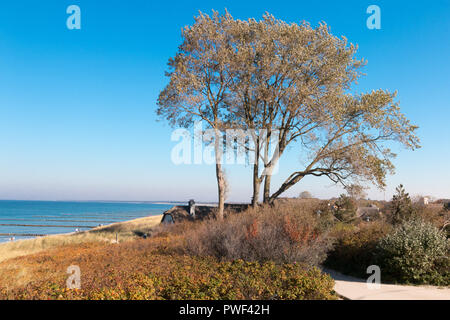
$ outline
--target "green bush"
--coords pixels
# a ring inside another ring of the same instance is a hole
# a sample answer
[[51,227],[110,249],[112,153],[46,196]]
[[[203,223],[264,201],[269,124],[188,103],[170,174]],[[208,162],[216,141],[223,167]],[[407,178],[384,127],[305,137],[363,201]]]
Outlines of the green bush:
[[377,260],[382,272],[382,278],[396,282],[420,284],[450,285],[450,272],[449,241],[444,233],[440,231],[430,223],[419,220],[411,220],[400,225],[391,233],[380,240],[377,246]]
[[379,240],[389,232],[390,226],[380,221],[368,224],[363,224],[358,227],[352,227],[349,225],[336,225],[334,233],[336,240],[332,250],[328,254],[327,258],[324,264],[328,267],[346,274],[361,277],[367,277],[366,273],[367,267],[374,264],[376,258],[374,253]]
[[356,214],[357,204],[355,200],[350,197],[343,194],[341,194],[339,198],[335,203],[336,208],[337,207],[335,212],[335,216],[339,221],[344,222],[349,222],[353,220],[356,216]]

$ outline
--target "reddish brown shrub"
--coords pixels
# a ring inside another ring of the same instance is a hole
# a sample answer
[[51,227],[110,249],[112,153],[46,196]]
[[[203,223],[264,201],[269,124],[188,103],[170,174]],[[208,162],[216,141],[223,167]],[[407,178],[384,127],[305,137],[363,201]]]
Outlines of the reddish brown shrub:
[[187,253],[202,256],[210,255],[225,260],[243,259],[249,261],[273,261],[278,263],[295,262],[304,263],[308,265],[317,265],[326,257],[326,252],[330,245],[330,239],[327,234],[320,226],[320,220],[309,207],[309,211],[304,207],[287,203],[281,203],[271,207],[262,207],[255,209],[250,209],[245,212],[229,216],[222,221],[211,220],[202,222],[197,228],[184,232],[185,241],[181,250]]

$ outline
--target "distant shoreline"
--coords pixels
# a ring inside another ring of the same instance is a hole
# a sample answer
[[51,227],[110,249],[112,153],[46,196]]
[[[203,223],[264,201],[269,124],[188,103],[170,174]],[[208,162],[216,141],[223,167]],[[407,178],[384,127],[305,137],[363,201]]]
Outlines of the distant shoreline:
[[[141,204],[151,204],[172,205],[187,205],[189,200],[183,201],[176,201],[160,200],[156,201],[140,200],[32,200],[10,199],[0,199],[0,203],[2,201],[8,202],[6,201],[17,202],[50,202],[73,203],[118,203]],[[218,206],[218,202],[200,201],[193,200],[196,201],[196,205],[209,206]],[[237,201],[235,202],[231,201],[227,204],[249,204],[246,202],[241,202]]]
[[24,200],[0,200],[0,243],[6,243],[11,242],[12,237],[16,241],[31,239],[36,237],[57,234],[67,234],[73,231],[83,231],[96,228],[101,225],[103,226],[118,222],[129,221],[136,218],[146,217],[161,214],[165,211],[176,205],[180,205],[180,202],[173,203],[160,201],[161,202],[121,202],[115,201],[109,202],[87,201],[46,201]]

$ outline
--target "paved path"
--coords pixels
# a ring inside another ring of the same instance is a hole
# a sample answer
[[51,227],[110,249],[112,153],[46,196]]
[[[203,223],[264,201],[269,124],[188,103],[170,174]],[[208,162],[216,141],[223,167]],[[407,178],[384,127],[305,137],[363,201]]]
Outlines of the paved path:
[[327,269],[323,269],[323,271],[330,274],[335,281],[335,291],[344,298],[352,300],[450,300],[450,289],[427,286],[413,286],[399,285],[381,284],[379,288],[369,288],[365,280],[347,276],[335,271]]

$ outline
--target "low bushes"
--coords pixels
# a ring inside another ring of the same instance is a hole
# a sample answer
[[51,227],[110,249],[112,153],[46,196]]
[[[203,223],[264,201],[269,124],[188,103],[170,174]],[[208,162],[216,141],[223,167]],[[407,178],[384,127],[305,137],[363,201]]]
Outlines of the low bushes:
[[415,219],[403,223],[394,228],[383,222],[360,225],[356,230],[344,230],[338,237],[333,249],[329,253],[325,263],[327,267],[340,271],[346,274],[362,277],[367,277],[366,270],[369,265],[378,265],[381,270],[382,281],[387,282],[441,285],[450,285],[450,270],[449,241],[444,233],[430,223]]
[[445,204],[444,202],[443,209],[446,211],[450,211],[450,202],[446,202]]
[[338,230],[333,233],[337,238],[333,248],[329,253],[325,263],[327,267],[340,271],[346,274],[361,277],[367,277],[366,271],[368,266],[375,264],[376,258],[375,252],[379,241],[383,236],[387,235],[390,230],[390,226],[382,221],[378,221],[369,224],[363,223],[357,227],[351,228],[343,226],[337,225]]
[[335,203],[336,208],[337,208],[335,212],[335,216],[339,221],[344,222],[351,222],[356,216],[357,204],[355,200],[350,197],[345,195],[346,194],[341,194],[337,201]]
[[242,259],[248,261],[257,261],[261,262],[270,261],[277,263],[300,263],[312,266],[317,265],[323,261],[330,246],[331,242],[319,219],[310,208],[302,208],[290,205],[277,205],[273,207],[265,207],[249,210],[244,213],[232,215],[222,221],[211,220],[203,222],[201,226],[193,230],[189,230],[184,234],[185,242],[183,249],[185,253],[201,256],[213,256],[221,260],[231,260]]
[[[228,262],[220,262],[211,257],[193,257],[176,254],[163,254],[148,244],[152,240],[142,240],[137,243],[110,245],[87,249],[75,259],[70,257],[70,250],[65,248],[66,256],[53,252],[54,259],[44,266],[38,263],[46,254],[27,258],[27,266],[40,269],[35,272],[36,279],[47,279],[28,283],[24,287],[8,288],[0,288],[0,299],[92,299],[96,300],[113,299],[261,299],[336,299],[333,289],[334,283],[332,279],[315,268],[307,269],[297,264],[252,263],[239,260]],[[81,289],[67,289],[65,283],[67,276],[65,272],[66,266],[73,263],[79,264],[81,271]],[[49,267],[57,271],[50,274],[44,274]]]
[[[0,299],[334,299],[333,280],[315,267],[325,260],[326,266],[344,273],[367,278],[367,267],[374,264],[380,266],[382,280],[405,283],[425,283],[439,285],[450,285],[449,243],[440,225],[445,217],[433,214],[427,215],[427,222],[416,220],[401,223],[393,226],[385,221],[350,223],[336,222],[327,203],[299,201],[294,203],[278,203],[273,207],[261,207],[237,214],[230,214],[222,221],[211,220],[200,222],[188,222],[159,227],[150,238],[116,244],[104,243],[77,244],[67,245],[35,254],[0,262]],[[67,268],[71,265],[78,265],[81,271],[81,290],[66,290]]]
[[277,265],[271,262],[261,264],[238,260],[230,262],[220,262],[212,264],[213,273],[201,272],[202,276],[192,281],[192,271],[187,271],[183,268],[161,282],[162,286],[160,294],[163,299],[215,299],[286,299],[290,300],[305,299],[335,299],[333,291],[334,281],[327,275],[322,274],[319,270],[315,268],[308,270],[298,265],[289,264]]
[[445,234],[429,223],[419,220],[412,220],[402,224],[391,233],[379,241],[376,249],[377,253],[377,260],[382,270],[383,277],[393,281],[418,284],[427,283],[439,285],[450,285],[450,258],[449,254],[450,246]]

